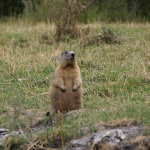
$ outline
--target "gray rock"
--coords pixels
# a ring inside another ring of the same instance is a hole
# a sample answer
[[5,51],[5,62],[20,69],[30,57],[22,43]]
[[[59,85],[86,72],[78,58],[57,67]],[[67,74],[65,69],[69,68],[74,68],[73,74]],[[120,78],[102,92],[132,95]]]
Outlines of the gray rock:
[[66,150],[80,150],[91,149],[95,147],[95,145],[99,144],[100,143],[106,143],[112,146],[118,145],[121,142],[125,139],[127,139],[132,138],[143,134],[145,128],[143,127],[134,126],[132,127],[127,127],[112,129],[99,130],[99,131],[88,136],[86,136],[80,139],[74,140],[71,141],[66,148]]
[[9,129],[1,128],[0,129],[0,135],[3,134],[7,133],[8,131],[9,133]]
[[12,135],[17,135],[21,133],[18,131],[12,131],[12,132],[8,130],[10,129],[0,128],[0,129],[0,143],[1,143],[8,137]]

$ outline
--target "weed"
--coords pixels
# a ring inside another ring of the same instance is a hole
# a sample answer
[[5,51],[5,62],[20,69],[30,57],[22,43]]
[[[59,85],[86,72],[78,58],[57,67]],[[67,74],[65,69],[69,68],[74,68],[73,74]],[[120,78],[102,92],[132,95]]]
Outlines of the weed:
[[15,149],[19,150],[23,150],[27,148],[27,146],[25,144],[26,142],[24,138],[20,138],[19,136],[10,136],[4,143],[4,149],[7,150],[17,150]]

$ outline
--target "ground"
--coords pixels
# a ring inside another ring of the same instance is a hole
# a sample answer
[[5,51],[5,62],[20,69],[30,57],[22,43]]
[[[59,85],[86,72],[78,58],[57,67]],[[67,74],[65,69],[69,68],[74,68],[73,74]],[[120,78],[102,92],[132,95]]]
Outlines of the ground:
[[[32,126],[33,122],[33,118],[44,118],[46,113],[50,107],[50,103],[48,95],[50,80],[53,72],[58,63],[62,51],[67,50],[73,50],[76,54],[78,63],[81,70],[84,91],[83,98],[83,111],[71,117],[66,117],[59,123],[50,127],[42,133],[43,137],[39,140],[39,136],[34,137],[35,142],[38,138],[40,145],[44,141],[46,146],[55,147],[65,144],[71,140],[71,139],[80,137],[86,134],[82,129],[88,127],[90,132],[95,132],[98,128],[97,123],[104,123],[110,121],[127,119],[128,121],[132,120],[141,121],[143,126],[150,126],[150,33],[149,23],[142,24],[140,23],[128,23],[124,24],[120,23],[108,24],[98,22],[93,24],[79,25],[79,29],[83,29],[89,27],[91,31],[89,36],[99,35],[102,27],[109,27],[114,31],[125,37],[132,37],[132,40],[126,40],[119,44],[108,44],[102,43],[98,46],[93,44],[84,46],[81,43],[85,37],[71,40],[68,42],[63,41],[55,42],[51,45],[43,41],[42,38],[43,33],[47,33],[49,36],[53,36],[56,30],[55,24],[45,23],[32,24],[20,21],[13,22],[11,21],[0,24],[0,91],[0,127],[15,129],[18,125],[22,127]],[[33,113],[27,113],[29,109]],[[29,137],[27,138],[32,141],[33,138]]]

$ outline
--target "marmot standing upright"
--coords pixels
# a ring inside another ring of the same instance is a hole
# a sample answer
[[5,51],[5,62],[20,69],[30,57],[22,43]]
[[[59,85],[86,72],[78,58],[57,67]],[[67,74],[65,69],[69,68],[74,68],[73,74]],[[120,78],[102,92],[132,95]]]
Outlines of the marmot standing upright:
[[72,110],[81,108],[82,106],[82,97],[83,93],[82,86],[82,82],[81,77],[80,70],[77,63],[75,55],[73,51],[66,51],[61,54],[60,62],[56,69],[55,70],[51,81],[50,92],[51,108],[50,113],[53,114],[58,112],[58,111],[62,112],[65,111],[67,112]]

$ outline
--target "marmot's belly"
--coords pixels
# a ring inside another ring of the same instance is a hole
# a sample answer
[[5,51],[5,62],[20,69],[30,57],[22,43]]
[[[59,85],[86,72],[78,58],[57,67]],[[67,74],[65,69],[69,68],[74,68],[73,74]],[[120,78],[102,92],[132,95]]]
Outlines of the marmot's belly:
[[59,106],[61,109],[61,111],[69,111],[75,109],[77,109],[77,106],[80,100],[79,101],[80,97],[80,94],[79,89],[75,92],[72,91],[72,88],[66,88],[66,92],[63,93],[63,92],[58,89],[58,100]]
[[71,81],[67,81],[69,82],[65,82],[66,91],[64,92],[61,91],[60,88],[51,88],[50,92],[50,96],[52,104],[52,105],[56,111],[57,112],[58,110],[62,112],[63,111],[70,111],[76,109],[78,109],[80,106],[82,94],[82,89],[81,87],[77,89],[78,90],[74,92],[72,91],[73,83],[72,85]]

